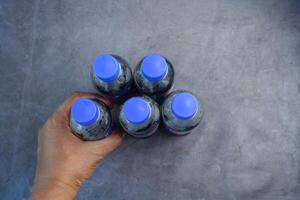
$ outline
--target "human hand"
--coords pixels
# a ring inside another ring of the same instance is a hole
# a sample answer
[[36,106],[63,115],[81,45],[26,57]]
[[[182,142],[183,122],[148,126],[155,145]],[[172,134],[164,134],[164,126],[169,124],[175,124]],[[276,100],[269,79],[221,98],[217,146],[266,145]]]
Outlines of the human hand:
[[93,173],[100,161],[117,147],[121,144],[124,134],[118,131],[113,131],[113,133],[105,139],[97,141],[82,141],[72,133],[69,124],[69,113],[73,102],[78,99],[83,97],[90,98],[97,98],[104,102],[108,107],[112,107],[111,103],[99,97],[95,94],[89,93],[75,92],[58,108],[40,129],[38,135],[38,147],[37,154],[38,158],[35,179],[32,193],[30,198],[31,200],[40,199],[74,199],[80,187]]

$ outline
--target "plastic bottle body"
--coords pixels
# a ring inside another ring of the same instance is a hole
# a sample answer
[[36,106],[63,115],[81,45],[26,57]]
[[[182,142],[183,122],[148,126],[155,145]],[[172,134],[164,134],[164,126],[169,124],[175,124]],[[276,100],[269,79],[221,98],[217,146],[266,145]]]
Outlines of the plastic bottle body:
[[142,59],[138,64],[134,72],[134,78],[135,84],[139,92],[145,94],[150,97],[156,101],[160,103],[163,99],[168,94],[171,89],[173,85],[175,73],[173,66],[170,61],[163,57],[157,54],[150,54]]
[[[119,100],[128,95],[132,87],[133,80],[132,73],[131,69],[128,64],[124,59],[119,56],[115,55],[104,54],[97,57],[91,68],[91,78],[93,83],[97,89],[100,93],[100,94],[113,100]],[[99,70],[107,65],[107,62],[103,59],[100,58],[104,56],[111,57],[112,61],[110,61],[116,65],[112,66],[117,68],[114,75],[113,72],[110,72],[104,71],[99,74]],[[112,73],[109,75],[111,75],[110,79],[105,79],[102,77],[106,75],[105,73]]]
[[[187,91],[183,90],[180,90],[170,93],[161,106],[161,113],[164,127],[170,132],[177,135],[185,135],[190,133],[201,121],[203,117],[203,109],[201,104],[197,97],[191,93]],[[184,102],[185,100],[184,98],[180,98],[181,95],[186,95],[191,98],[192,102],[190,101]],[[191,108],[191,104],[193,104],[193,108]]]
[[[111,113],[108,107],[102,102],[98,100],[94,99],[81,99],[76,101],[73,105],[71,109],[70,118],[70,126],[73,133],[77,136],[83,140],[93,141],[94,140],[99,140],[103,139],[112,133],[112,118]],[[76,103],[78,103],[78,101],[87,101],[85,100],[90,101],[94,104],[97,113],[94,117],[93,121],[88,124],[84,124],[83,122],[78,120],[78,115],[90,115],[90,113],[75,113],[76,111],[75,109],[80,110],[78,109],[82,110],[79,112],[85,112],[85,110],[84,105],[80,107],[81,108],[76,107]]]
[[[121,107],[119,116],[119,120],[120,124],[125,131],[129,134],[135,137],[140,138],[144,138],[153,135],[159,126],[160,120],[160,113],[159,108],[156,102],[147,96],[143,95],[138,97],[133,97],[127,100]],[[142,111],[140,106],[146,106],[149,108],[142,108]],[[144,103],[146,105],[140,105]]]

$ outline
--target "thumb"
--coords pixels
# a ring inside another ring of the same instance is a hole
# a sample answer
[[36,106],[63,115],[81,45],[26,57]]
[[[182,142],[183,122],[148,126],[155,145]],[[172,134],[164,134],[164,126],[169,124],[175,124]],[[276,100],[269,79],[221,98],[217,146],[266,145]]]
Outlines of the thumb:
[[104,139],[97,141],[95,141],[85,142],[86,148],[88,148],[92,150],[92,153],[105,157],[107,155],[119,146],[122,142],[124,137],[125,137],[125,133],[119,130],[113,130],[112,134]]

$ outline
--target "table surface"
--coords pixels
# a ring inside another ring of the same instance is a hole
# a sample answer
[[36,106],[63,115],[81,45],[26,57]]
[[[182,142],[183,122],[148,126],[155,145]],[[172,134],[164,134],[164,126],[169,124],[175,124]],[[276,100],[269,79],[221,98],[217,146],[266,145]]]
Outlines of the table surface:
[[191,90],[199,96],[205,109],[205,120],[192,134],[182,137],[168,136],[161,130],[148,139],[142,140],[127,137],[121,147],[109,156],[96,171],[94,175],[82,188],[77,197],[81,200],[104,199],[122,200],[159,199],[181,200],[185,199],[206,200],[255,200],[297,200],[300,195],[300,11],[300,1],[247,0],[241,1],[230,0],[156,1],[100,1],[94,0],[82,1],[52,0],[10,1],[1,0],[0,7],[0,101],[2,105],[0,119],[0,193],[1,199],[26,199],[30,193],[36,165],[37,130],[54,110],[75,90],[95,92],[89,78],[89,64],[99,53],[108,52],[120,55],[127,59],[132,67],[146,54],[156,52],[163,54],[172,62],[176,69],[175,88]]

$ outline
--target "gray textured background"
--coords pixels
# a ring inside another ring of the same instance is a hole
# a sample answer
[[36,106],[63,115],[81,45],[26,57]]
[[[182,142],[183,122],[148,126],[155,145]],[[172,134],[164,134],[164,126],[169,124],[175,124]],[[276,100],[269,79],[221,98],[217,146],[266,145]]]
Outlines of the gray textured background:
[[161,132],[146,140],[127,138],[120,148],[108,157],[96,171],[93,177],[82,188],[76,199],[106,199],[121,200],[161,199],[184,200],[296,200],[300,199],[300,5],[300,1],[242,0],[147,1],[47,0],[18,1],[14,0],[0,0],[0,101],[1,105],[0,120],[0,199],[26,199],[30,192],[36,164],[37,129],[57,107],[73,90],[94,91],[89,79],[88,65],[98,53],[110,52],[124,56],[133,67],[146,53],[160,52],[172,61],[176,69],[176,77],[175,88],[189,89],[198,94],[205,108],[206,114],[204,123],[191,134],[185,137],[170,137]]

